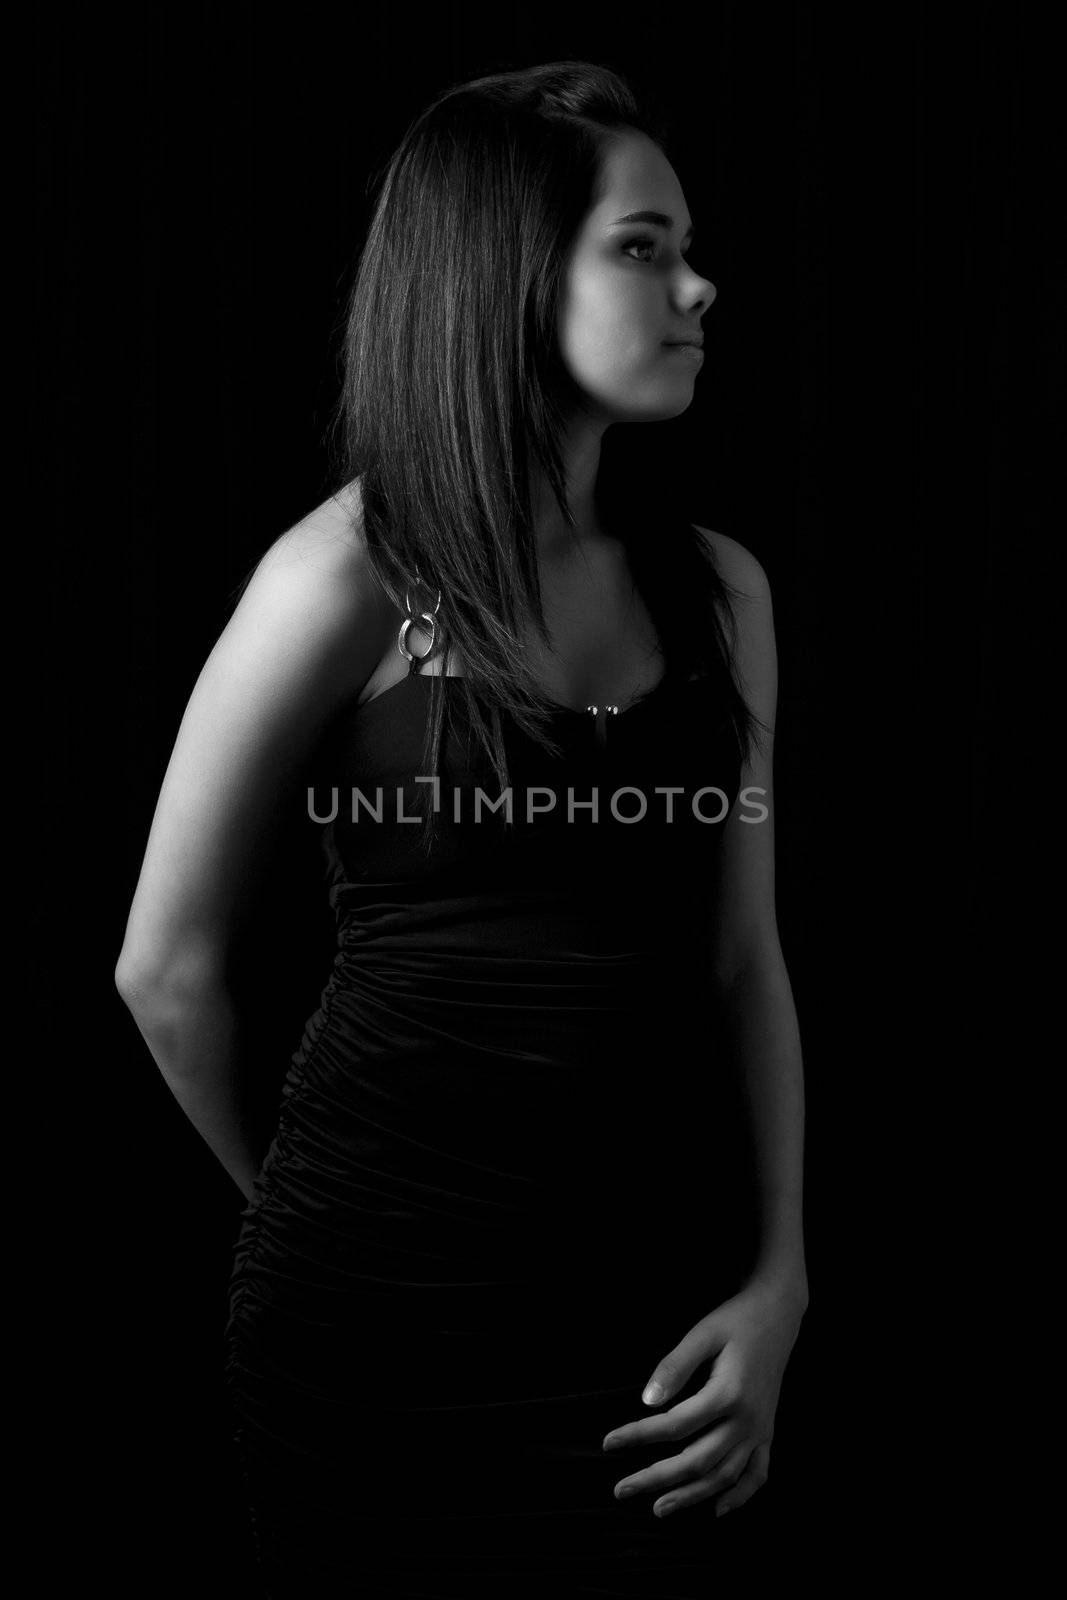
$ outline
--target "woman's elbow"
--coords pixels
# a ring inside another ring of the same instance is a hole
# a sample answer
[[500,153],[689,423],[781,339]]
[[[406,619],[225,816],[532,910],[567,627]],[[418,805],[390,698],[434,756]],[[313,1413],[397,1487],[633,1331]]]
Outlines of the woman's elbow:
[[192,999],[223,986],[226,967],[225,953],[213,944],[195,941],[178,948],[151,951],[142,946],[124,944],[114,968],[114,984],[124,1003],[133,1011],[149,1009],[162,1001],[171,1004],[182,996]]
[[124,945],[115,965],[113,977],[115,986],[124,1003],[132,1009],[139,999],[151,986],[151,980],[146,964]]

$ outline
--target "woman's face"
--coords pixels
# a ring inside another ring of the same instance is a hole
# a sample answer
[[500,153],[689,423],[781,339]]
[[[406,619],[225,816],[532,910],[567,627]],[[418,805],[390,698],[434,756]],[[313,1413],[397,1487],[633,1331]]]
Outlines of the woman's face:
[[[580,391],[582,409],[606,422],[660,420],[676,416],[688,407],[702,362],[692,351],[668,347],[668,343],[700,334],[700,320],[716,296],[715,286],[687,264],[689,216],[677,176],[660,149],[643,134],[628,130],[610,139],[603,152],[602,195],[583,221],[565,268],[559,328],[560,352],[565,366]],[[637,212],[657,212],[666,219],[660,226],[648,220],[620,223],[620,219]]]

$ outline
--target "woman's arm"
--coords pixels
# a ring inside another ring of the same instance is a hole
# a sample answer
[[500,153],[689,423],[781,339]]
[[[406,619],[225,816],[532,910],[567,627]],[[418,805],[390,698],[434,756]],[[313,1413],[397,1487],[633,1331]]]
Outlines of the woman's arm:
[[[604,1441],[604,1449],[663,1444],[664,1458],[623,1476],[615,1493],[653,1492],[655,1512],[663,1515],[717,1496],[716,1516],[746,1502],[767,1479],[782,1378],[809,1300],[802,1223],[803,1082],[797,1018],[777,932],[774,892],[772,750],[776,700],[776,656],[769,584],[759,563],[736,542],[701,528],[722,575],[737,591],[737,668],[747,703],[764,725],[762,748],[741,771],[741,795],[725,825],[716,885],[716,925],[711,974],[727,1022],[731,1059],[739,1074],[754,1146],[759,1212],[756,1262],[746,1284],[694,1324],[654,1367],[642,1398],[647,1406],[667,1408],[612,1430]],[[763,790],[749,799],[768,808],[764,821],[746,822],[745,787]],[[680,1401],[676,1398],[706,1361],[711,1369],[701,1388]]]
[[751,804],[767,807],[763,821],[742,820],[753,811],[736,805],[725,826],[718,884],[717,940],[713,954],[713,974],[729,1036],[730,1054],[740,1076],[754,1147],[759,1215],[759,1236],[754,1278],[806,1307],[808,1295],[802,1216],[804,1098],[801,1044],[792,991],[779,940],[775,903],[773,788],[773,740],[777,695],[777,663],[770,587],[765,573],[755,557],[734,541],[703,529],[724,578],[745,596],[734,603],[737,622],[736,662],[747,702],[765,727],[759,730],[762,745],[741,773],[741,789],[752,788]]
[[355,493],[329,500],[279,539],[264,556],[201,672],[185,711],[159,796],[115,974],[116,984],[175,1098],[247,1198],[258,1166],[235,1072],[239,1023],[226,976],[244,912],[285,799],[292,796],[309,757],[334,712],[360,692],[386,648],[394,613],[369,571]]

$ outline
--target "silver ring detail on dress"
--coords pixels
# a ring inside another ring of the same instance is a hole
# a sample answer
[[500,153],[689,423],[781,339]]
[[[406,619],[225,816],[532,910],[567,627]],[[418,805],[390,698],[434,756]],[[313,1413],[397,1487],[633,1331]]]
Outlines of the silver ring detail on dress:
[[[400,627],[398,638],[398,650],[410,662],[427,660],[435,653],[437,641],[436,607],[434,613],[423,612],[415,616],[406,617]],[[410,628],[424,621],[429,624],[431,635],[431,642],[423,656],[417,657],[407,648],[406,637]]]
[[[416,612],[411,600],[410,591],[405,591],[405,607],[407,611],[412,618],[429,615],[436,616],[440,608],[442,597],[442,591],[438,588],[436,601],[432,613],[428,613],[424,611]],[[416,572],[416,583],[421,582],[421,580]]]

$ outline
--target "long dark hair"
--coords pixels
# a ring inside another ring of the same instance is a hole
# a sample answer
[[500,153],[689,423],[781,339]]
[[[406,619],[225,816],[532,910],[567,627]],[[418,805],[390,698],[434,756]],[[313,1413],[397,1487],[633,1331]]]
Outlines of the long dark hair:
[[[503,790],[509,781],[501,727],[504,712],[551,753],[558,752],[549,727],[553,706],[530,671],[521,643],[535,626],[548,647],[531,507],[532,480],[543,473],[569,526],[575,525],[566,496],[563,440],[572,382],[561,361],[556,334],[564,260],[598,192],[604,143],[615,131],[640,130],[666,151],[669,136],[659,111],[640,107],[626,79],[603,65],[566,61],[480,77],[447,89],[411,124],[379,177],[372,219],[349,297],[342,355],[344,382],[331,430],[335,492],[358,479],[360,512],[369,562],[386,595],[400,608],[431,611],[440,592],[434,650],[458,651],[464,674],[450,686],[464,697],[469,729],[484,751]],[[708,547],[678,502],[677,475],[642,472],[638,426],[611,428],[603,440],[595,500],[603,528],[626,544],[632,572],[671,663],[720,674],[743,757],[750,753],[754,719],[735,680],[730,595]],[[422,771],[437,773],[448,701],[441,682],[433,681]],[[430,785],[418,785],[430,840],[434,831]],[[626,432],[626,448],[608,448],[612,432]]]

